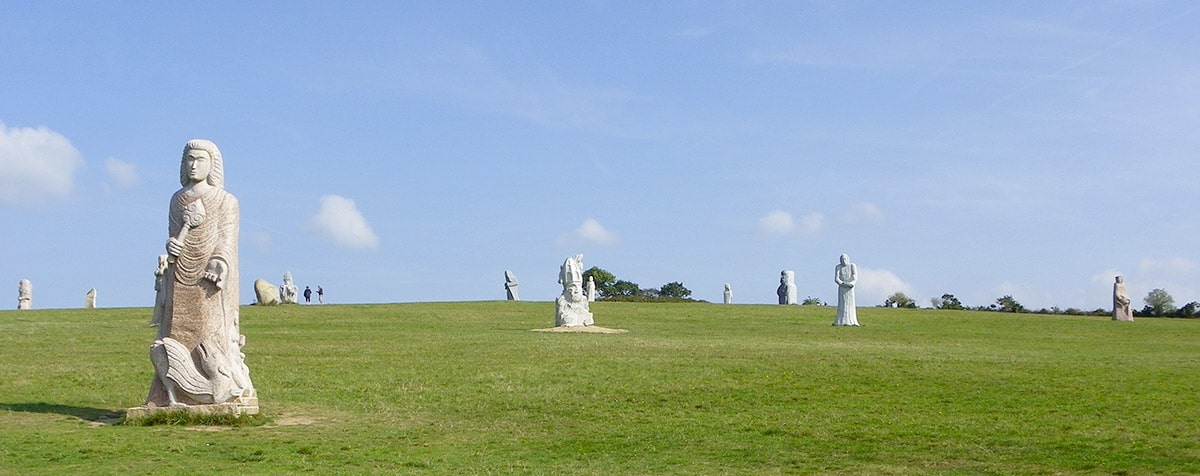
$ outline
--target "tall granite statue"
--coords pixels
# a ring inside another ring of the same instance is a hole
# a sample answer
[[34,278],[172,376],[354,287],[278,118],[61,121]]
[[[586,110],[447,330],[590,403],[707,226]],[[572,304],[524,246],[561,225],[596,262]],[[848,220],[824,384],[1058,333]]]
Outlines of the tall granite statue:
[[156,291],[155,298],[155,304],[149,326],[154,327],[158,326],[162,321],[163,316],[165,312],[166,300],[166,295],[164,291],[164,283],[165,277],[168,267],[169,255],[163,254],[158,256],[158,266],[154,274],[155,278],[154,290]]
[[593,316],[589,309],[588,301],[583,293],[582,262],[583,255],[579,254],[565,260],[560,269],[559,282],[563,287],[563,293],[556,298],[556,313],[555,326],[563,327],[590,326],[594,324]]
[[182,188],[172,196],[169,206],[168,237],[166,241],[168,264],[162,283],[163,307],[156,338],[149,351],[155,374],[144,406],[130,411],[148,411],[164,407],[186,408],[207,406],[197,411],[222,411],[235,414],[259,412],[256,393],[241,351],[247,339],[240,333],[238,244],[239,206],[236,198],[224,190],[224,173],[222,156],[216,145],[207,140],[196,139],[188,142],[183,151],[180,170]]
[[732,300],[733,294],[731,286],[728,282],[724,286],[724,290],[723,294],[724,300],[724,304],[732,304]]
[[1122,276],[1116,276],[1113,291],[1113,320],[1130,322],[1134,321],[1131,306],[1131,300],[1129,296]]
[[593,276],[588,276],[586,283],[586,295],[588,302],[595,302],[596,298],[596,289],[594,280]]
[[85,294],[85,302],[84,309],[96,309],[96,288],[92,288]]
[[777,293],[779,300],[779,304],[784,305],[792,305],[797,303],[797,289],[795,283],[795,275],[794,271],[788,270],[781,271],[780,284]]
[[32,283],[27,279],[23,279],[19,281],[18,288],[18,303],[17,310],[32,310]]
[[298,304],[298,295],[299,291],[297,286],[293,282],[292,274],[289,271],[284,273],[283,282],[278,289],[280,303],[285,304]]
[[505,288],[508,301],[519,301],[518,284],[517,276],[507,269],[505,272]]
[[857,281],[857,265],[850,262],[848,254],[841,254],[840,259],[840,264],[835,267],[835,282],[838,286],[838,306],[834,326],[858,326],[854,289]]

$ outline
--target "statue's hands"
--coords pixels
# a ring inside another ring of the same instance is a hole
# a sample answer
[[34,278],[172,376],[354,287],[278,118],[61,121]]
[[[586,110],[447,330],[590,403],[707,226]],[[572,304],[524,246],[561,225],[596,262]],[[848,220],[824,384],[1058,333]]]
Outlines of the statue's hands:
[[175,237],[170,237],[166,243],[166,249],[170,256],[178,256],[183,252],[184,245],[182,241]]
[[223,285],[228,273],[228,268],[224,261],[219,259],[212,259],[207,266],[204,275],[204,279],[211,281],[216,285],[218,289],[223,289]]

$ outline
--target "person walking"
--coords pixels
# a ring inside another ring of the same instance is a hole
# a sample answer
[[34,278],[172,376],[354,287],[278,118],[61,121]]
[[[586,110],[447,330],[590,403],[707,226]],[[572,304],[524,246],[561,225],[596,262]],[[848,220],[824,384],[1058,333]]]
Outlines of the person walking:
[[319,301],[319,304],[323,304],[323,296],[324,292],[322,287],[318,285],[317,293]]
[[312,291],[309,286],[306,286],[305,291],[304,289],[303,295],[305,299],[306,304],[311,304],[311,299]]

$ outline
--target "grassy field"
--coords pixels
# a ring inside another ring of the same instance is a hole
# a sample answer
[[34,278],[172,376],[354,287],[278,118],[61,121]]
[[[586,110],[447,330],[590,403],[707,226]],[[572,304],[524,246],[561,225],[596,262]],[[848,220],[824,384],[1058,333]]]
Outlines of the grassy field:
[[268,424],[249,427],[116,426],[124,408],[141,405],[150,380],[148,309],[0,311],[0,474],[213,473],[596,474],[1175,474],[1200,472],[1200,321],[1165,319],[1118,323],[1103,318],[860,308],[861,329],[832,327],[834,309],[818,307],[693,304],[593,303],[597,325],[631,331],[612,335],[534,333],[553,321],[553,303],[480,302],[242,308],[247,358]]

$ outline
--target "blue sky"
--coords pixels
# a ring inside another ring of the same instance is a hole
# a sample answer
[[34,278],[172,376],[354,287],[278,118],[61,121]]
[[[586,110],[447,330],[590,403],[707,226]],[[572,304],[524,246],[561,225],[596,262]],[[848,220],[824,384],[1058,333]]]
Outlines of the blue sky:
[[1110,1],[1054,2],[203,2],[14,2],[0,6],[0,226],[6,257],[0,261],[0,284],[9,283],[13,309],[20,278],[34,282],[34,308],[82,308],[85,291],[96,286],[101,307],[151,306],[154,267],[166,240],[167,201],[178,185],[179,152],[189,138],[211,138],[225,157],[226,188],[240,199],[242,302],[252,302],[251,282],[292,272],[299,286],[324,286],[329,301],[343,303],[504,299],[503,271],[513,270],[525,300],[553,300],[559,264],[572,254],[646,288],[680,280],[699,298],[719,302],[724,283],[731,283],[737,303],[773,303],[780,270],[794,269],[800,296],[836,301],[833,269],[843,252],[861,267],[858,303],[872,306],[899,290],[928,307],[929,298],[951,292],[972,307],[1009,293],[1028,307],[1108,308],[1113,275],[1124,274],[1137,306],[1152,288],[1165,288],[1180,304],[1200,299],[1197,204],[1200,193],[1200,6],[1193,2]]

